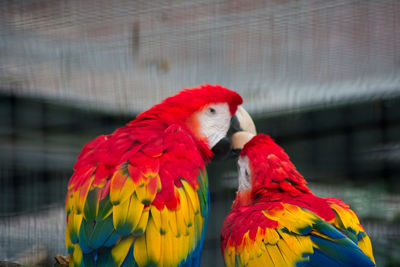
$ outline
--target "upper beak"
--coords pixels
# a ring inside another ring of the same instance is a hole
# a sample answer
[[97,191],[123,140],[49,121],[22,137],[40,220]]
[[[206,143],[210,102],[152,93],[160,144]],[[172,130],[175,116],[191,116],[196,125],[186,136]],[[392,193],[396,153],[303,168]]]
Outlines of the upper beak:
[[232,116],[231,123],[228,134],[232,138],[226,137],[222,139],[213,147],[212,151],[214,154],[214,159],[223,159],[237,157],[246,142],[243,141],[247,139],[245,139],[242,134],[237,135],[236,133],[240,133],[247,132],[253,136],[256,135],[256,130],[255,125],[251,117],[243,107],[239,106],[234,116]]
[[235,131],[233,132],[244,131],[254,134],[255,136],[256,134],[256,128],[254,123],[251,117],[248,113],[243,107],[239,106],[236,113],[235,114],[232,118],[231,121],[231,126]]

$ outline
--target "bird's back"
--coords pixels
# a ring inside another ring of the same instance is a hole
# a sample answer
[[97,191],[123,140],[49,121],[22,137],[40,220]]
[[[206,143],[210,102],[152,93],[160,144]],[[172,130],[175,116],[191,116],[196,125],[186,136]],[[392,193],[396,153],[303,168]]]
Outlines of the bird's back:
[[161,124],[149,126],[147,121],[120,128],[112,134],[99,136],[84,147],[74,167],[75,171],[69,183],[66,201],[67,222],[66,241],[71,264],[77,266],[119,266],[123,265],[144,266],[161,263],[165,266],[199,266],[201,251],[208,215],[208,195],[207,178],[202,157],[190,135],[183,129],[174,125],[167,127]]
[[331,198],[326,199],[317,197],[311,194],[280,199],[274,201],[258,202],[251,205],[234,208],[225,219],[222,230],[221,243],[222,250],[227,266],[259,266],[263,265],[286,266],[374,266],[371,243],[369,238],[360,224],[356,214],[349,209],[348,205],[337,199]]

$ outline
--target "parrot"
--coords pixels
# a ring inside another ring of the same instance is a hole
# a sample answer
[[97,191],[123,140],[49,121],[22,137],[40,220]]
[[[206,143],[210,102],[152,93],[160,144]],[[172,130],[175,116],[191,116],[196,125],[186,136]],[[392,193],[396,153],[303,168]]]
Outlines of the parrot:
[[213,157],[213,149],[222,144],[218,151],[226,151],[230,149],[229,139],[227,134],[231,127],[240,129],[241,118],[250,117],[241,105],[243,101],[239,94],[221,86],[205,84],[195,88],[185,89],[140,114],[124,126],[107,135],[101,135],[86,144],[80,153],[74,167],[74,171],[68,183],[65,205],[67,220],[65,236],[70,266],[199,266],[202,247],[208,222],[209,202],[208,177],[205,167]]
[[226,266],[339,266],[375,266],[370,238],[362,227],[356,214],[346,203],[336,198],[321,198],[313,194],[308,187],[305,179],[298,171],[285,152],[270,136],[262,133],[256,135],[244,132],[236,132],[232,138],[234,147],[241,150],[237,163],[238,167],[238,190],[230,212],[225,218],[221,231],[221,249]]

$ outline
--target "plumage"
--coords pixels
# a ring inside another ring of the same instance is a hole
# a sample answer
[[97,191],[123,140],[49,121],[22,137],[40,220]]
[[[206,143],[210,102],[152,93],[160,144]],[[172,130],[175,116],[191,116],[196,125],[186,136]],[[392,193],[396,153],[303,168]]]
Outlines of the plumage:
[[308,188],[305,180],[290,161],[288,156],[268,135],[258,134],[245,144],[241,152],[239,160],[239,189],[231,211],[225,219],[221,233],[221,247],[226,266],[359,266],[375,266],[371,243],[357,216],[348,205],[338,199],[317,197]]
[[[72,266],[199,266],[201,250],[207,225],[209,198],[207,177],[205,166],[213,156],[208,138],[215,138],[203,134],[197,114],[206,112],[209,105],[218,105],[222,109],[226,107],[227,116],[223,122],[223,136],[228,132],[230,120],[243,100],[237,93],[218,86],[205,85],[198,88],[185,90],[142,113],[134,120],[109,135],[101,135],[84,146],[74,167],[74,173],[69,181],[65,207],[67,215],[66,243]],[[192,125],[196,120],[198,125],[193,129]]]

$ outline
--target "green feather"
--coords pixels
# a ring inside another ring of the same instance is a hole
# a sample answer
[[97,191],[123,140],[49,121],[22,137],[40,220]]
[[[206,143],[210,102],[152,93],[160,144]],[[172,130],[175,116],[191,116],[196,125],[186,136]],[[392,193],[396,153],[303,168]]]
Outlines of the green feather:
[[86,219],[87,220],[91,220],[95,219],[97,215],[98,203],[98,199],[97,195],[98,189],[94,189],[89,191],[87,196],[86,201],[84,208],[84,216]]
[[201,211],[202,216],[205,217],[208,211],[208,178],[206,170],[200,170],[200,172],[198,178],[199,188],[197,191],[198,196],[199,196]]

